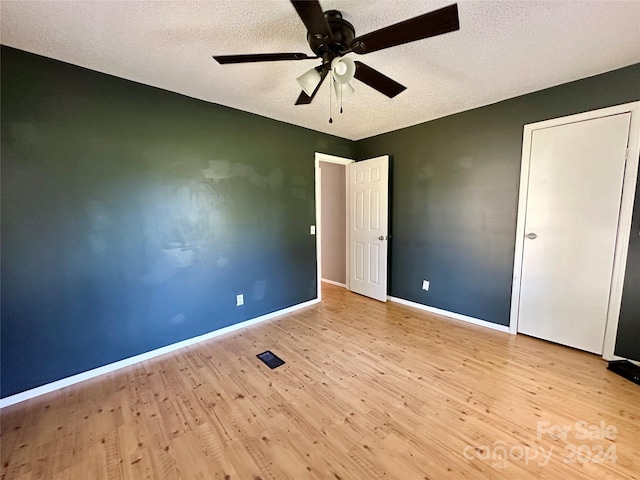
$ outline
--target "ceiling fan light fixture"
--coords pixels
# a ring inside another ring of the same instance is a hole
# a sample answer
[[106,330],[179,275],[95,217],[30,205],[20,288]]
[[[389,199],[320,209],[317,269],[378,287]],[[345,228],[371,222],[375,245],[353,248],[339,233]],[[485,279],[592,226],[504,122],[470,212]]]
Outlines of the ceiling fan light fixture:
[[335,81],[341,84],[347,84],[354,78],[356,67],[354,60],[348,57],[335,57],[331,63],[331,67]]
[[334,80],[333,84],[334,86],[334,90],[336,94],[336,98],[341,99],[347,98],[349,96],[354,93],[354,88],[350,83],[346,83],[342,84]]
[[297,78],[297,82],[303,90],[308,96],[312,95],[314,91],[321,81],[321,77],[319,72],[314,68],[312,68],[299,77]]
[[[319,0],[289,0],[307,30],[307,42],[315,56],[309,56],[301,52],[227,55],[217,55],[213,57],[219,64],[229,64],[317,59],[322,59],[322,64],[304,74],[297,79],[303,90],[294,105],[303,105],[311,103],[319,90],[323,80],[328,76],[334,79],[334,90],[336,82],[342,85],[348,84],[356,75],[359,81],[388,97],[392,98],[407,89],[403,85],[361,62],[341,56],[348,53],[362,55],[460,30],[460,26],[457,3],[372,31],[364,35],[357,36],[353,25],[344,19],[341,12],[337,10],[323,10]],[[353,86],[338,89],[341,98],[353,92]],[[330,85],[329,90],[331,97],[332,89]]]

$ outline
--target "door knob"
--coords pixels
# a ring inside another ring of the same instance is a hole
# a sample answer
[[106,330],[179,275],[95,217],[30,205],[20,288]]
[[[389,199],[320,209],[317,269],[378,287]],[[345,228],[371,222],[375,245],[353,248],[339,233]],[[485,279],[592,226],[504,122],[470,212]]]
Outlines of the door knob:
[[532,233],[527,234],[527,238],[532,240],[537,238],[537,234],[532,232]]
[[384,235],[383,237],[382,235],[378,237],[378,240],[383,241],[384,239]]

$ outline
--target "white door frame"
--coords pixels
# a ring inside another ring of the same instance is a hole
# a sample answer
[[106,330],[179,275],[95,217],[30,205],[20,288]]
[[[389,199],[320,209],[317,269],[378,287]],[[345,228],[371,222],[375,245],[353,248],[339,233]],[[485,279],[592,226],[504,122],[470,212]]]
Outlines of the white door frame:
[[346,252],[346,286],[349,290],[349,211],[348,207],[349,203],[348,192],[348,170],[346,166],[355,162],[355,160],[345,158],[317,152],[316,151],[314,164],[315,168],[315,197],[316,247],[317,269],[317,299],[321,300],[322,263],[321,252],[321,237],[322,233],[321,224],[321,177],[320,162],[325,162],[339,164],[345,166],[345,189],[346,196],[345,205],[346,223],[345,227],[346,233],[346,241],[345,246]]
[[614,258],[613,270],[602,358],[608,361],[619,358],[614,355],[615,346],[629,243],[631,232],[631,224],[638,171],[638,165],[640,154],[640,102],[633,102],[588,112],[525,125],[524,129],[516,237],[509,332],[513,334],[517,334],[520,299],[520,290],[525,234],[525,224],[529,179],[530,156],[533,131],[551,127],[625,113],[631,113],[631,119],[619,219]]

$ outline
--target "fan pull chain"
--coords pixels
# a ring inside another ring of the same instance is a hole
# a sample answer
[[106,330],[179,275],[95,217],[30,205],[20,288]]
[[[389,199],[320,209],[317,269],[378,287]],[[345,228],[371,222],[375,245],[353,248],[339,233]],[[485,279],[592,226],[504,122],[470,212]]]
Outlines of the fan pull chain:
[[342,99],[343,101],[343,89],[341,84],[340,89],[340,114],[344,113],[343,112]]
[[334,80],[333,76],[333,72],[331,70],[331,76],[329,88],[330,97],[329,106],[330,113],[329,118],[329,123],[333,123],[332,114],[331,102],[332,98],[331,92]]

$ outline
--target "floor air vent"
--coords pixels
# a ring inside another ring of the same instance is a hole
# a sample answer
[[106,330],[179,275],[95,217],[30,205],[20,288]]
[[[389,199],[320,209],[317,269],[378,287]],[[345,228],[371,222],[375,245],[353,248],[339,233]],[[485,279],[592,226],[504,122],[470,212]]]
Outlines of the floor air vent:
[[286,363],[272,352],[268,350],[264,352],[256,355],[259,359],[272,369],[276,368]]

